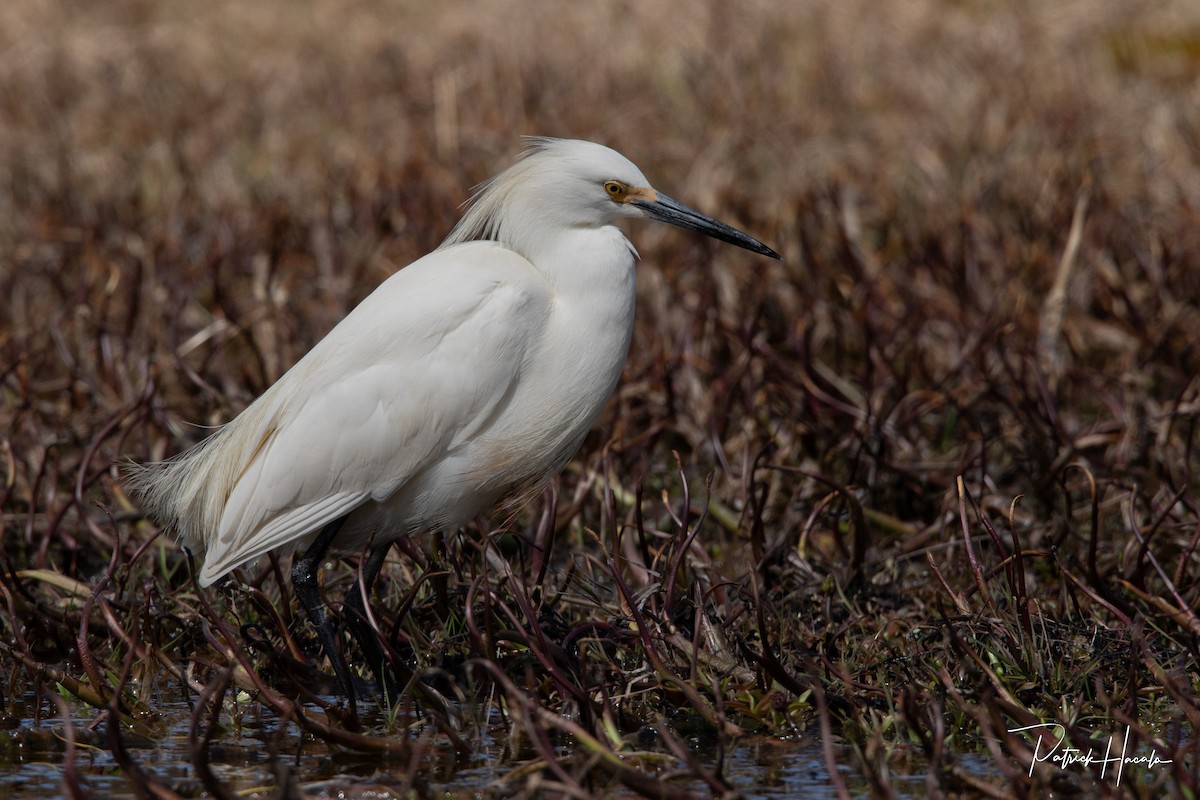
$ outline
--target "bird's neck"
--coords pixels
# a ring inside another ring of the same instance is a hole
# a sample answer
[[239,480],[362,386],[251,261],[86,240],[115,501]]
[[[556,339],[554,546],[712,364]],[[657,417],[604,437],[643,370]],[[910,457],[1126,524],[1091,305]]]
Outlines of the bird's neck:
[[518,243],[510,244],[536,267],[559,299],[577,299],[597,304],[609,303],[624,306],[632,303],[635,273],[636,251],[620,230],[611,224],[597,227],[582,227],[566,229],[562,235],[539,241],[531,246]]

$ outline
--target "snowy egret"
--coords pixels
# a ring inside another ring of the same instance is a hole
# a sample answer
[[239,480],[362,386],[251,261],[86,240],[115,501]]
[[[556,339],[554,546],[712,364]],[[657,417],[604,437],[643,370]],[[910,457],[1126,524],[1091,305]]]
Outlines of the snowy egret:
[[[371,547],[362,571],[368,593],[394,540],[414,532],[455,528],[482,513],[507,493],[536,486],[557,474],[577,449],[617,384],[631,341],[635,300],[635,249],[613,222],[621,218],[647,218],[694,230],[774,259],[780,256],[759,241],[656,192],[633,162],[607,147],[584,141],[537,138],[519,161],[480,188],[465,214],[439,248],[388,278],[278,381],[233,420],[198,445],[167,462],[132,467],[130,481],[147,515],[178,534],[188,551],[204,558],[198,582],[206,587],[238,567],[275,550],[300,552],[293,561],[292,583],[348,696],[354,691],[316,584],[317,567],[330,547],[345,552]],[[380,650],[362,616],[364,599],[357,582],[346,597],[347,621],[377,676],[381,675]]]

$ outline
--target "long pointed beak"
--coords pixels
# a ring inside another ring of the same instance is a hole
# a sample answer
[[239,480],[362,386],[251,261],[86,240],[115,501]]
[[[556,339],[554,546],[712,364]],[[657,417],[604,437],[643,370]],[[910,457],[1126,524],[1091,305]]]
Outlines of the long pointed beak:
[[757,240],[734,228],[698,212],[660,193],[654,192],[656,199],[632,199],[631,204],[639,208],[650,218],[680,227],[698,231],[706,235],[765,256],[780,259],[779,255],[773,250]]

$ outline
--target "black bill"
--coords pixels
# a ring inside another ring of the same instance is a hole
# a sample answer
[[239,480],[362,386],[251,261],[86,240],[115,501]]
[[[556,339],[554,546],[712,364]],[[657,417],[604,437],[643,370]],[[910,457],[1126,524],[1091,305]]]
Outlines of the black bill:
[[775,251],[748,235],[723,223],[702,214],[660,193],[656,201],[642,200],[633,200],[632,204],[645,212],[650,218],[684,228],[698,231],[706,235],[751,251],[777,259],[781,258]]

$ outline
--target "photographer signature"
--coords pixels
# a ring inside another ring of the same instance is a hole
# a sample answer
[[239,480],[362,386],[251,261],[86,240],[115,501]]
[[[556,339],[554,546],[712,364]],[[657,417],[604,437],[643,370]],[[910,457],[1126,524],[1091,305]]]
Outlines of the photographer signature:
[[[1100,765],[1100,778],[1103,779],[1108,771],[1115,767],[1116,773],[1116,786],[1120,785],[1123,769],[1127,764],[1143,764],[1148,769],[1164,764],[1172,764],[1173,760],[1160,758],[1153,750],[1149,755],[1127,755],[1130,727],[1126,727],[1119,754],[1112,753],[1114,736],[1110,735],[1102,757],[1098,756],[1093,748],[1084,751],[1067,743],[1067,729],[1059,723],[1042,723],[1009,729],[1008,733],[1026,733],[1035,742],[1029,772],[1031,777],[1037,763],[1049,762],[1058,764],[1060,769],[1065,769],[1074,764],[1080,764],[1086,767]],[[1046,750],[1047,740],[1053,736],[1058,736]],[[1042,732],[1054,732],[1051,737],[1043,737]]]

